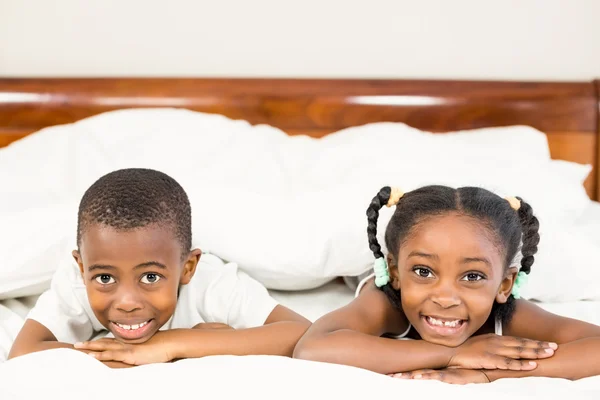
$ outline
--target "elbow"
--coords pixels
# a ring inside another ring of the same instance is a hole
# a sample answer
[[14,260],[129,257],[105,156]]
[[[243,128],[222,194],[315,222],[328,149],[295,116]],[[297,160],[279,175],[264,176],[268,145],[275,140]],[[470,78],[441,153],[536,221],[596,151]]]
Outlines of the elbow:
[[10,351],[8,355],[7,360],[10,360],[23,355],[27,354],[27,352],[22,351],[17,347],[13,346]]
[[313,353],[310,348],[310,346],[306,346],[301,339],[295,347],[293,353],[293,358],[295,359],[308,360],[312,360]]
[[322,347],[320,343],[322,339],[317,338],[313,337],[303,337],[297,343],[293,352],[293,358],[298,359],[310,361],[319,361],[326,362],[327,360],[323,358],[323,354],[320,350]]

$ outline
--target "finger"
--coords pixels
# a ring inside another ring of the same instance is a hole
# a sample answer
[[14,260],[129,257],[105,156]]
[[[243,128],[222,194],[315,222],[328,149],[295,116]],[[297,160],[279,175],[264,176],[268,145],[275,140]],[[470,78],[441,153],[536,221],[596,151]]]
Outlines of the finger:
[[420,372],[420,370],[414,370],[416,371],[411,371],[400,373],[398,373],[394,374],[395,377],[405,379],[413,379],[414,375]]
[[556,343],[552,342],[541,341],[528,339],[524,338],[514,337],[502,337],[503,344],[513,347],[517,347],[545,349],[550,349],[555,350],[559,347]]
[[504,357],[515,359],[522,359],[531,360],[542,359],[550,357],[554,355],[554,350],[550,348],[534,347],[526,347],[518,345],[519,346],[503,346],[495,347],[490,353],[498,355]]
[[421,377],[420,379],[427,380],[433,380],[444,381],[444,378],[446,374],[441,371],[432,371],[428,372],[424,372]]
[[405,373],[396,373],[394,374],[387,375],[393,378],[402,379],[409,379],[409,374]]
[[120,351],[104,351],[100,352],[93,352],[87,353],[91,356],[95,358],[100,361],[115,361],[126,362],[125,360],[125,356],[124,352]]
[[537,363],[533,361],[523,360],[519,360],[508,357],[494,356],[489,359],[490,360],[482,365],[484,369],[498,369],[507,370],[522,371],[532,370],[537,367]]
[[412,371],[411,370],[409,379],[422,379],[422,377],[426,374],[432,373],[437,371],[430,369],[423,369],[419,370]]
[[90,341],[77,343],[73,344],[76,349],[83,349],[87,350],[98,351],[117,350],[122,348],[122,344],[118,342],[104,341]]

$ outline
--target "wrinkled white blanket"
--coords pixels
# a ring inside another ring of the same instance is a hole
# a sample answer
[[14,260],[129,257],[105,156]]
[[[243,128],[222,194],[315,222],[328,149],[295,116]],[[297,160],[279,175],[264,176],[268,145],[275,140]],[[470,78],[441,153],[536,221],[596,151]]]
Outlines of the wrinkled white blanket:
[[111,369],[84,354],[70,350],[52,350],[21,357],[0,365],[0,400],[10,400],[55,397],[62,400],[81,399],[91,400],[112,397],[123,399],[182,399],[186,398],[279,399],[335,398],[344,399],[381,399],[385,398],[422,399],[436,398],[470,400],[506,400],[551,398],[558,399],[600,399],[600,376],[573,382],[560,379],[537,378],[507,379],[488,384],[457,386],[434,381],[405,381],[351,367],[268,356],[220,356],[181,361],[170,364],[158,364],[126,369]]

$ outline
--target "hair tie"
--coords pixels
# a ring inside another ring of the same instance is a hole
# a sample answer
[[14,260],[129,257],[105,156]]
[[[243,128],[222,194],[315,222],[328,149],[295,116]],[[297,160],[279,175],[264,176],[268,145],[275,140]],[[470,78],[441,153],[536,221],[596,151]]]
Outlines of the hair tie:
[[522,271],[520,271],[517,275],[517,276],[512,288],[512,294],[515,299],[520,299],[522,294],[522,290],[523,288],[526,284],[528,280],[528,274]]
[[505,200],[507,200],[511,207],[516,211],[517,211],[520,209],[521,205],[521,201],[515,197],[506,197]]
[[402,197],[403,197],[404,193],[401,189],[397,188],[391,188],[391,191],[389,199],[386,205],[389,207],[396,205]]
[[381,257],[376,259],[374,263],[375,281],[376,287],[380,287],[384,286],[389,283],[390,279],[386,259]]

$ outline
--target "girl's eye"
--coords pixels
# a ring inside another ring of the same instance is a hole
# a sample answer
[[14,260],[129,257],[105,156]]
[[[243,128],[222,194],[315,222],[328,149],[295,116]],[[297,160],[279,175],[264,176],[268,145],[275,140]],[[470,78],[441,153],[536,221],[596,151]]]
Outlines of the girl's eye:
[[473,282],[482,280],[484,278],[481,274],[477,273],[467,273],[463,279],[463,280]]
[[418,267],[413,269],[413,271],[420,277],[425,278],[429,278],[433,276],[432,272],[429,269],[421,267]]
[[146,273],[148,274],[144,274],[141,279],[141,282],[145,284],[153,284],[157,282],[161,279],[159,275],[155,273]]
[[115,281],[113,277],[107,274],[100,274],[102,275],[98,275],[95,279],[97,282],[103,285],[107,285],[110,284],[115,283]]

